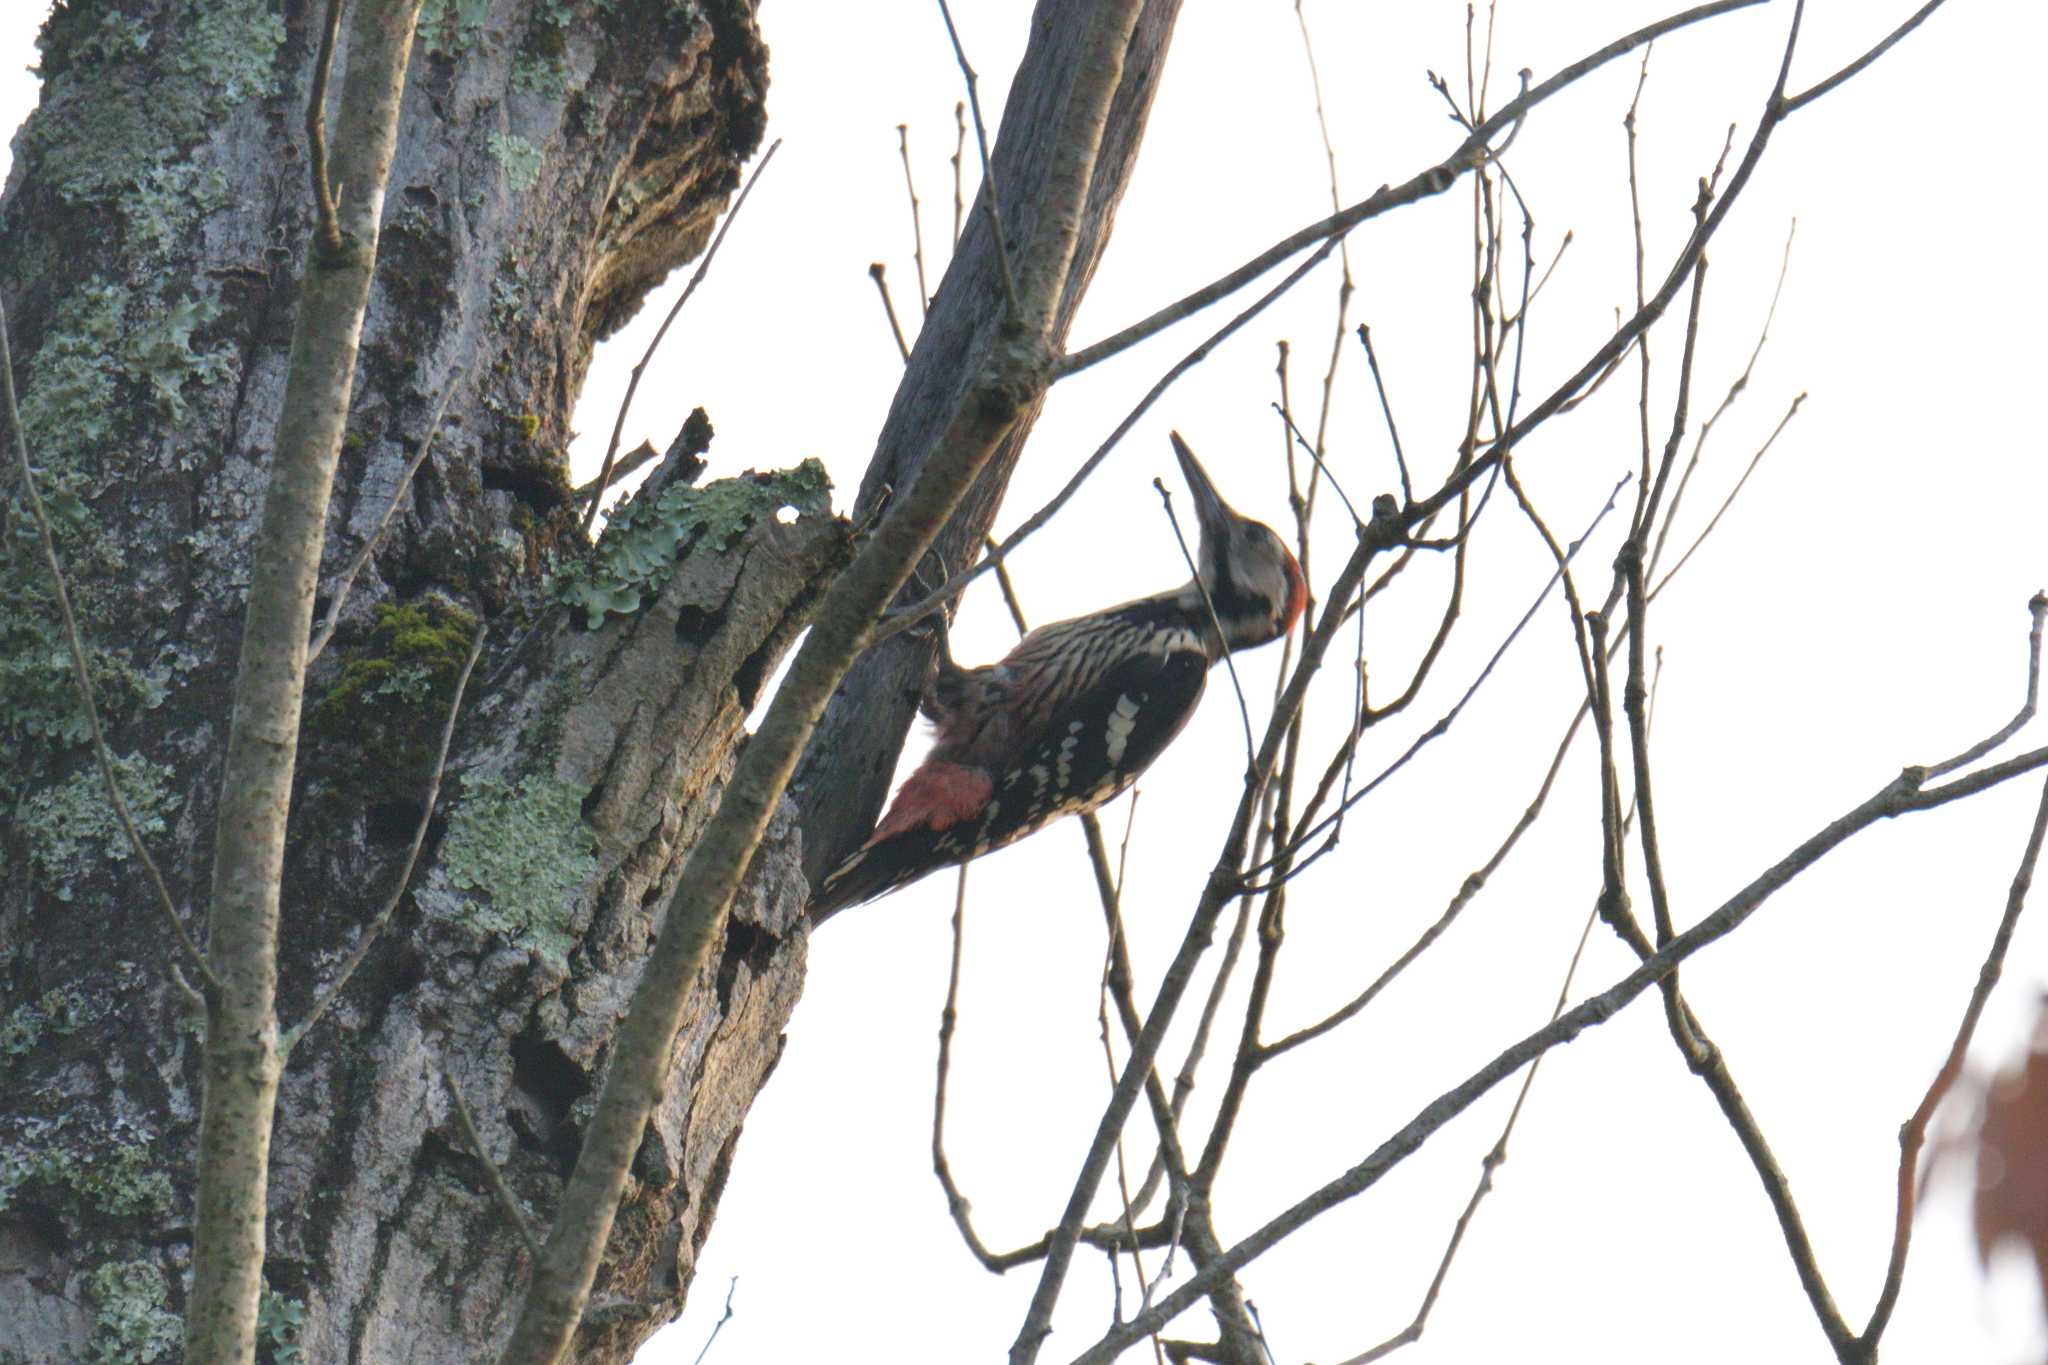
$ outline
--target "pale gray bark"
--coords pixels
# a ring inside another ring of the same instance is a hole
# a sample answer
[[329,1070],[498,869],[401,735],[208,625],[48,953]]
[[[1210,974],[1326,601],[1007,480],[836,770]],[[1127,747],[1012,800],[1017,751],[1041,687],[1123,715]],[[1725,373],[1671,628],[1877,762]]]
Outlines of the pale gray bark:
[[[380,221],[419,0],[358,0],[352,11],[333,156],[316,143],[316,175],[326,223],[306,254],[278,434],[254,556],[216,828],[209,927],[193,1276],[185,1314],[186,1360],[227,1365],[254,1360],[263,1275],[270,1140],[282,1061],[276,1012],[278,914],[311,625],[332,483],[349,409],[362,322],[372,281]],[[334,183],[350,187],[336,208],[325,187]]]
[[[438,1070],[449,1064],[514,1188],[541,1215],[553,1211],[596,1076],[680,860],[727,773],[744,714],[840,552],[841,532],[817,518],[699,545],[649,607],[593,633],[561,613],[533,616],[543,558],[574,526],[560,444],[592,343],[632,314],[646,288],[701,249],[760,133],[766,58],[747,6],[611,0],[600,23],[553,24],[528,0],[499,0],[473,25],[469,7],[428,4],[410,81],[327,533],[323,595],[380,512],[452,374],[461,373],[435,449],[310,678],[284,877],[278,1014],[295,1022],[389,891],[425,782],[418,749],[446,695],[417,680],[359,686],[390,639],[373,631],[379,609],[406,603],[448,638],[468,638],[440,602],[493,624],[426,857],[394,926],[286,1070],[271,1153],[267,1286],[303,1306],[306,1359],[469,1361],[505,1330],[528,1271],[459,1133]],[[230,686],[312,218],[301,118],[321,4],[177,0],[142,6],[80,0],[61,9],[44,39],[45,102],[24,131],[0,213],[0,286],[12,306],[25,423],[81,609],[120,774],[188,918],[206,904]],[[75,1361],[123,1351],[175,1360],[189,1282],[200,1066],[155,910],[109,825],[54,645],[46,577],[24,547],[10,475],[0,570],[0,1267],[0,1361]],[[621,1361],[681,1304],[745,1110],[776,1057],[804,963],[794,825],[782,817],[683,1016],[675,1076],[649,1126],[600,1290],[614,1300],[578,1337],[579,1359]],[[569,793],[565,861],[535,867],[549,922],[518,922],[519,889],[450,869],[450,831],[481,812],[520,816],[519,792]]]
[[[855,663],[832,700],[791,789],[805,813],[805,868],[815,882],[864,839],[877,819],[934,655],[931,640],[917,634],[899,634],[871,649]],[[905,490],[940,437],[995,339],[1002,314],[997,258],[985,209],[978,199],[927,315],[861,486],[857,507],[870,508],[884,487]],[[1069,88],[1092,0],[1041,0],[1034,12],[1029,45],[1012,83],[993,157],[1005,231],[1013,262],[1037,226],[1037,188],[1050,172],[1061,92]],[[1111,235],[1115,212],[1134,167],[1181,0],[1146,0],[1132,32],[1078,225],[1074,258],[1051,317],[1054,347],[1063,350],[1071,321]],[[978,555],[1040,408],[1040,395],[1032,394],[935,546],[940,559],[954,571]]]

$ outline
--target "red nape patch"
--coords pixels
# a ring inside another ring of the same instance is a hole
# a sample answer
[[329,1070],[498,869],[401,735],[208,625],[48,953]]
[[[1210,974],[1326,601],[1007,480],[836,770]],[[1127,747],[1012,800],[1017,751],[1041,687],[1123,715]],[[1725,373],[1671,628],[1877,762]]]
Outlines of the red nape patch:
[[1308,590],[1304,575],[1297,561],[1283,546],[1283,553],[1286,557],[1284,566],[1289,586],[1289,593],[1282,633],[1291,630],[1305,608],[1308,597]]
[[981,770],[943,761],[927,760],[907,779],[897,793],[888,812],[869,840],[870,844],[905,831],[923,827],[938,833],[981,813],[994,791],[992,778]]

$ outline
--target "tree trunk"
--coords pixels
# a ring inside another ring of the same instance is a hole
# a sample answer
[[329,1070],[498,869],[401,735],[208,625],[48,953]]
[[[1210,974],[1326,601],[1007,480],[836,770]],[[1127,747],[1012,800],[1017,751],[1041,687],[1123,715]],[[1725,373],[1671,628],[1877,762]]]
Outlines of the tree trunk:
[[[583,603],[609,598],[622,610],[565,609],[543,574],[580,547],[562,442],[594,343],[631,317],[648,289],[703,248],[761,134],[767,59],[747,0],[426,0],[412,63],[315,614],[374,527],[445,400],[433,447],[310,673],[281,910],[280,1024],[301,1020],[398,882],[458,667],[480,622],[490,642],[472,680],[427,844],[395,920],[285,1068],[272,1148],[262,1358],[290,1343],[317,1361],[475,1361],[505,1339],[531,1268],[494,1200],[482,1157],[495,1161],[537,1224],[552,1216],[613,1036],[689,846],[715,804],[760,688],[846,552],[845,536],[800,475],[724,489],[736,521],[656,497],[689,481],[682,453],[658,471],[625,533],[680,550],[672,570],[622,584],[588,568]],[[0,265],[31,452],[53,508],[121,781],[189,926],[203,923],[236,650],[312,210],[302,111],[324,3],[258,0],[69,0],[43,35],[44,102],[24,129],[0,209]],[[47,581],[10,475],[0,562],[0,1228],[0,1361],[174,1360],[190,1265],[200,1054],[169,934],[98,787]],[[773,1066],[803,979],[806,889],[796,807],[785,802],[685,1013],[668,1089],[643,1142],[575,1358],[621,1362],[681,1307],[747,1108]],[[903,484],[926,448],[916,422],[974,372],[994,326],[992,244],[979,215],[946,282],[868,479]],[[863,806],[816,814],[822,858],[861,835],[880,801],[928,655],[902,639],[841,697],[879,698],[890,723],[814,745],[808,792],[856,792]],[[1177,0],[1151,0],[1133,43],[1057,330],[1062,338],[1132,165]],[[1048,117],[1030,101],[1084,0],[1044,0],[997,154],[999,178],[1037,175]],[[948,562],[980,540],[1029,425],[1026,415],[948,538]],[[475,1111],[486,1153],[469,1150],[442,1069]]]
[[[903,632],[870,650],[850,671],[822,721],[791,788],[804,813],[806,872],[816,882],[860,843],[876,822],[936,651],[928,636]],[[932,304],[860,489],[858,508],[870,508],[884,488],[905,489],[995,340],[1001,316],[998,266],[982,188]],[[1017,210],[1036,201],[1025,191],[1048,172],[1059,109],[1049,107],[1053,92],[1068,88],[1058,74],[1078,60],[1075,36],[1084,29],[1089,0],[1039,0],[1029,41],[1001,118],[1003,135],[993,149],[994,178],[1002,199],[1005,237],[1013,259],[1034,225]],[[1109,240],[1116,210],[1136,160],[1181,0],[1147,0],[1137,22],[1110,113],[1076,248],[1075,262],[1054,317],[1054,345],[1063,347],[1075,312]],[[1042,404],[1042,395],[1022,412],[934,548],[948,573],[977,558]]]
[[[576,1103],[591,1086],[683,847],[714,801],[749,704],[841,550],[828,517],[704,534],[643,610],[590,631],[583,613],[539,610],[538,571],[575,526],[561,443],[591,349],[669,269],[701,251],[761,133],[766,55],[746,6],[610,0],[602,24],[550,22],[550,5],[428,3],[405,105],[358,385],[333,499],[323,589],[369,535],[444,394],[449,407],[428,459],[312,674],[282,913],[281,1018],[297,1020],[392,888],[418,811],[439,720],[477,617],[493,634],[469,695],[434,833],[399,918],[286,1071],[273,1151],[267,1348],[294,1338],[311,1360],[472,1360],[506,1329],[528,1269],[456,1124],[440,1069],[460,1083],[510,1184],[544,1218],[575,1150]],[[125,786],[190,923],[204,910],[229,689],[311,212],[301,114],[322,4],[206,3],[71,3],[44,34],[45,90],[0,212],[0,282],[15,315],[24,426],[53,503]],[[62,672],[59,627],[11,481],[0,629],[6,872],[0,894],[0,1360],[162,1359],[174,1354],[187,1272],[199,1071],[163,924],[104,807]],[[652,1123],[604,1287],[620,1304],[584,1332],[583,1359],[622,1360],[680,1304],[742,1116],[777,1054],[804,961],[794,828],[786,821],[679,1036],[672,1099]]]

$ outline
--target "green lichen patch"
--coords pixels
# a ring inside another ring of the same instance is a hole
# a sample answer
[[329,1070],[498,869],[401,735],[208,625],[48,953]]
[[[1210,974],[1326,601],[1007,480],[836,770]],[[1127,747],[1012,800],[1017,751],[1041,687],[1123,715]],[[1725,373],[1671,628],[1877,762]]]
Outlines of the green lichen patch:
[[[162,701],[168,674],[140,672],[124,660],[90,651],[94,620],[124,591],[126,553],[117,539],[106,535],[92,509],[107,448],[117,440],[126,388],[137,377],[168,387],[175,398],[190,377],[219,378],[223,363],[190,351],[191,332],[208,314],[203,304],[157,328],[133,324],[129,289],[95,279],[78,288],[55,310],[27,367],[21,402],[22,423],[61,560],[65,566],[90,652],[88,664],[109,727]],[[17,498],[0,505],[0,804],[10,803],[29,779],[66,748],[84,741],[87,732],[38,531]],[[148,340],[140,374],[129,369],[136,336]]]
[[168,1308],[168,1283],[161,1269],[151,1260],[136,1259],[104,1263],[87,1275],[86,1288],[95,1308],[91,1359],[99,1365],[144,1365],[174,1355],[182,1339],[182,1323]]
[[259,1346],[268,1345],[268,1359],[272,1365],[302,1365],[306,1358],[303,1346],[298,1342],[306,1320],[306,1309],[303,1301],[288,1297],[272,1289],[265,1283],[261,1294],[257,1327]]
[[368,638],[348,650],[340,674],[308,714],[309,728],[320,738],[349,746],[352,770],[374,789],[383,790],[396,780],[424,780],[436,751],[457,678],[478,628],[474,616],[434,597],[410,603],[378,606]]
[[193,333],[218,318],[222,307],[216,294],[207,293],[175,302],[136,328],[125,351],[132,376],[148,383],[168,419],[181,422],[185,415],[184,389],[189,380],[204,386],[219,383],[233,375],[233,352],[225,347],[202,353],[193,348]]
[[[565,100],[569,92],[570,70],[560,52],[543,49],[523,51],[514,59],[510,74],[512,88],[521,92],[535,94],[555,100]],[[559,48],[558,36],[553,46]]]
[[[20,404],[23,431],[38,465],[62,470],[103,443],[113,431],[114,404],[129,293],[123,286],[94,279],[78,289],[58,307],[29,366]],[[44,496],[55,497],[58,490],[50,489]]]
[[[91,731],[78,696],[68,647],[51,618],[29,615],[19,608],[36,604],[40,594],[14,606],[0,605],[0,755],[19,754],[27,745],[40,744],[52,750],[85,743]],[[167,671],[139,672],[117,658],[94,652],[87,662],[103,715],[125,715],[137,708],[152,709],[166,697]],[[0,805],[15,791],[15,782],[0,774]],[[30,769],[25,761],[13,770],[17,777],[25,777]]]
[[581,803],[591,789],[536,772],[513,785],[493,776],[468,777],[463,797],[452,814],[440,857],[451,884],[460,889],[483,892],[485,900],[469,899],[463,921],[480,934],[499,934],[559,965],[569,951],[568,915],[571,893],[596,870],[595,837],[582,820]]
[[[21,803],[16,822],[28,840],[30,864],[47,887],[61,900],[73,899],[76,878],[96,867],[100,859],[124,862],[132,853],[97,766],[85,764],[60,784],[34,793]],[[174,770],[133,753],[113,759],[115,776],[139,835],[146,840],[167,830],[167,817],[178,809],[180,799],[171,789]]]
[[556,574],[550,586],[556,599],[584,612],[588,626],[594,630],[608,613],[633,614],[654,595],[680,555],[704,541],[720,552],[759,521],[788,511],[800,515],[819,515],[829,511],[829,480],[820,462],[810,458],[794,469],[720,480],[700,488],[674,482],[653,497],[637,496],[615,509],[598,546],[589,558]]
[[121,202],[128,247],[147,262],[167,264],[183,236],[199,221],[225,206],[229,200],[227,177],[216,168],[201,169],[187,160],[151,165],[136,175],[132,190]]
[[[113,10],[94,17],[78,7],[60,8],[39,39],[49,95],[24,129],[22,153],[37,163],[39,177],[69,203],[124,202],[151,168],[181,162],[192,145],[212,133],[230,109],[274,89],[276,56],[285,38],[285,26],[269,0],[188,0],[171,14],[160,16],[148,31]],[[147,55],[153,34],[169,35],[157,66],[144,80],[96,80],[92,98],[73,98],[73,67],[138,60]]]
[[69,1036],[84,1022],[87,1006],[84,996],[73,987],[51,989],[38,1000],[18,1005],[0,1020],[0,1058],[20,1058],[35,1052],[47,1035]]
[[197,21],[188,32],[185,41],[170,54],[169,66],[212,90],[215,109],[225,110],[272,89],[276,56],[286,37],[285,25],[269,0],[196,0]]
[[173,1188],[168,1174],[152,1165],[146,1143],[116,1135],[93,1139],[58,1122],[35,1124],[0,1143],[0,1213],[9,1209],[22,1188],[36,1185],[81,1216],[160,1217],[170,1212]]
[[544,161],[542,153],[524,137],[494,132],[487,140],[487,149],[504,171],[508,185],[517,192],[532,188],[538,181]]
[[437,56],[452,56],[469,47],[475,40],[489,11],[489,0],[425,0],[417,18],[416,33],[418,40],[428,53]]

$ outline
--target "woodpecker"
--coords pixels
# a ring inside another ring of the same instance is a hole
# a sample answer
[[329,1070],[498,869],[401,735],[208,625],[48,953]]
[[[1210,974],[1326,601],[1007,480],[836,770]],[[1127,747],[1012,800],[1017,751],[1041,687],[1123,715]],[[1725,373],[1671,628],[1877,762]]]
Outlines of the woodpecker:
[[1200,701],[1209,669],[1227,654],[1267,643],[1286,634],[1305,608],[1308,592],[1300,566],[1273,530],[1232,510],[1223,500],[1178,432],[1170,439],[1193,498],[1200,530],[1197,578],[1177,589],[1036,629],[995,665],[961,669],[942,647],[937,675],[920,706],[935,726],[935,746],[904,783],[869,839],[822,881],[811,905],[817,916],[873,899],[926,875],[1015,842],[1067,815],[1091,811],[1127,789],[1182,729]]

